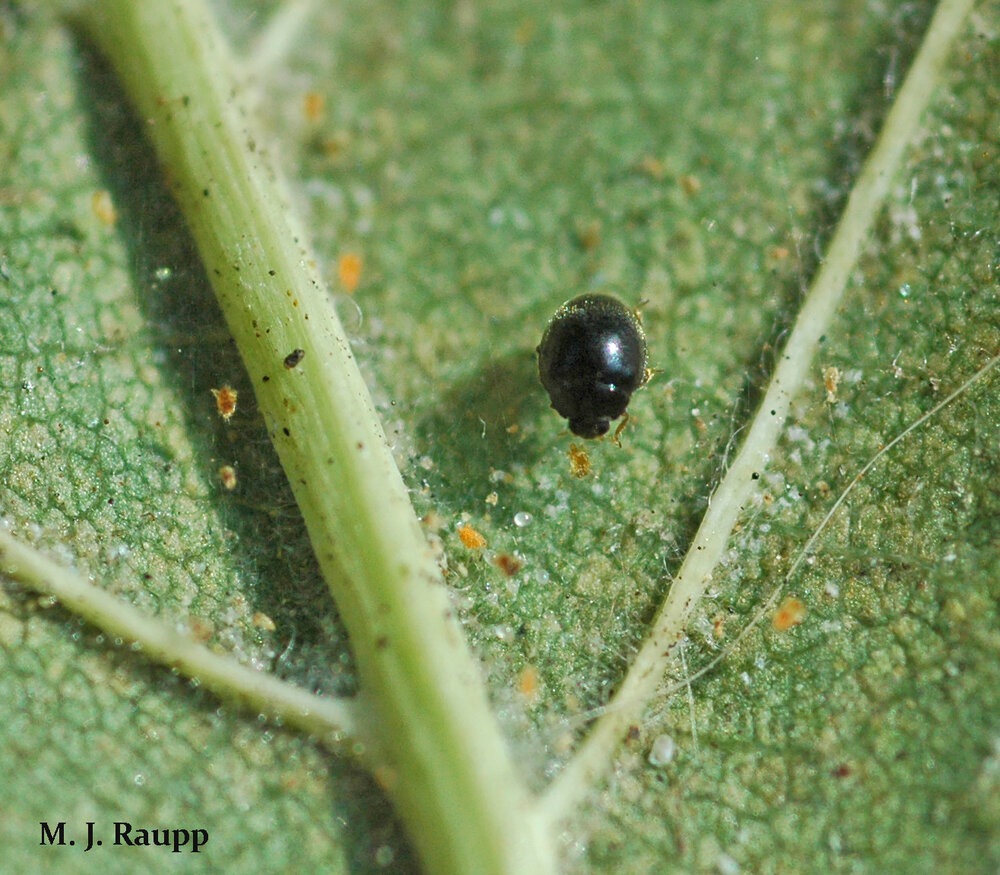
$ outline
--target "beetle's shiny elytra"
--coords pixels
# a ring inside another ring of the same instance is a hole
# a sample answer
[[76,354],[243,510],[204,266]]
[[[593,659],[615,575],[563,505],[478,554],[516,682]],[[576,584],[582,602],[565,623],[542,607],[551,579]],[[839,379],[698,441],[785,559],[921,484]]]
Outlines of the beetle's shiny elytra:
[[635,312],[613,297],[602,295],[584,295],[564,303],[552,317],[538,346],[539,376],[555,410],[569,421],[569,429],[581,438],[596,438],[608,432],[610,421],[624,415],[631,396],[647,379],[647,346],[643,328]]

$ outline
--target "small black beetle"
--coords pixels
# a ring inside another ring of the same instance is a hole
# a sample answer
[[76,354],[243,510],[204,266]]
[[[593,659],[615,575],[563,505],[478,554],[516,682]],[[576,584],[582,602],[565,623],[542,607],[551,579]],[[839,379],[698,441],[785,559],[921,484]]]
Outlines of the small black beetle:
[[584,295],[564,303],[552,317],[537,348],[540,380],[550,397],[552,407],[569,421],[569,428],[577,436],[590,439],[604,435],[609,429],[610,421],[624,415],[632,393],[647,381],[647,345],[644,331],[636,313],[614,298],[603,295]]

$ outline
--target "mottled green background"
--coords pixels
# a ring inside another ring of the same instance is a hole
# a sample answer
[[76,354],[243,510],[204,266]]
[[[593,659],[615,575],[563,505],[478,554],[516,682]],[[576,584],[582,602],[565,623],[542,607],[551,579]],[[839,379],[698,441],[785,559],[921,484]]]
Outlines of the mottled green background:
[[[337,258],[358,252],[365,267],[353,300],[337,297],[419,512],[432,513],[470,638],[484,659],[497,709],[533,785],[557,768],[582,713],[601,703],[622,676],[748,417],[862,160],[921,37],[933,4],[841,2],[356,2],[321,6],[277,65],[248,64],[248,91],[259,99],[260,128],[311,229],[321,267],[337,289]],[[44,3],[7,1],[0,5],[0,509],[9,529],[145,609],[191,630],[220,650],[320,691],[352,691],[351,656],[236,355],[177,212],[113,78]],[[1000,404],[992,375],[905,443],[858,487],[791,588],[808,609],[801,627],[778,633],[765,621],[720,668],[684,694],[659,700],[619,753],[609,786],[599,788],[565,840],[572,872],[995,872],[1000,866]],[[270,871],[415,872],[414,860],[385,800],[365,775],[306,739],[238,712],[7,581],[0,588],[0,867],[8,871]],[[973,372],[998,348],[1000,5],[983,2],[970,21],[823,348],[765,484],[766,498],[745,517],[691,632],[688,666],[703,664],[747,623],[840,491],[871,454]],[[563,299],[590,289],[642,300],[656,379],[635,398],[623,447],[591,445],[592,476],[574,480],[566,453],[571,440],[536,381],[533,351],[549,314]],[[39,848],[39,821],[124,821],[139,825],[208,828],[212,840],[197,858],[155,850]],[[215,4],[238,53],[247,53],[273,5],[232,1]],[[229,383],[241,391],[236,416],[222,424],[209,389]],[[646,763],[651,741],[663,732],[677,740],[677,757],[664,769]],[[486,536],[486,552],[467,551],[455,531],[465,521]],[[529,664],[540,676],[539,699],[526,702],[517,680]],[[109,190],[118,222],[103,223],[91,200]],[[835,402],[828,402],[821,374],[830,365],[842,372]],[[223,463],[238,467],[238,489],[225,492],[216,472]],[[319,120],[302,111],[308,91],[326,97]],[[491,560],[502,554],[521,565],[511,578]],[[275,620],[274,632],[253,625],[258,610]]]

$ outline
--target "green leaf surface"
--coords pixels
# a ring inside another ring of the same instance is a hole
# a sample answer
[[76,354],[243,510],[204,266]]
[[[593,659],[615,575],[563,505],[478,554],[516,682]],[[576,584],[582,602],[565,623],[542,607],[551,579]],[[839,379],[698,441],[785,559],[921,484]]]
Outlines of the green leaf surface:
[[[929,3],[559,3],[320,5],[284,59],[247,72],[259,94],[260,129],[287,176],[334,290],[342,254],[361,255],[361,285],[337,298],[415,503],[447,557],[448,576],[508,735],[536,788],[564,762],[590,711],[609,697],[662,598],[759,392],[829,233],[933,9]],[[109,72],[43,4],[7,3],[0,10],[0,513],[9,530],[218,650],[325,693],[354,691],[350,650],[201,266],[136,122]],[[571,871],[995,871],[1000,865],[1000,523],[997,377],[990,376],[912,436],[861,482],[789,589],[806,607],[802,624],[781,632],[766,621],[688,695],[663,696],[624,742],[609,783],[595,792],[565,841]],[[195,871],[415,871],[415,860],[371,779],[306,738],[238,712],[9,582],[0,589],[0,834],[12,872],[46,864],[60,871],[186,868]],[[747,624],[845,485],[874,453],[997,351],[1000,5],[988,1],[971,19],[816,363],[815,377],[765,478],[765,500],[748,510],[689,633],[688,668],[705,663]],[[588,444],[593,473],[574,479],[567,454],[571,440],[536,381],[533,346],[560,301],[586,290],[640,300],[657,377],[635,397],[623,446]],[[110,846],[116,819],[142,826],[208,828],[212,839],[198,856]],[[217,7],[238,51],[246,50],[273,7],[234,1]],[[41,821],[66,821],[77,848],[39,848]],[[223,423],[210,390],[229,384],[240,392],[236,415]],[[646,758],[658,735],[676,740],[675,759],[656,768]],[[81,854],[85,821],[95,821],[106,846]],[[483,551],[463,547],[456,530],[467,523],[487,539]],[[222,488],[218,468],[236,466],[237,489]],[[317,119],[304,112],[308,93],[326,99]],[[841,373],[831,401],[822,370]],[[98,193],[108,192],[117,217],[111,223]]]

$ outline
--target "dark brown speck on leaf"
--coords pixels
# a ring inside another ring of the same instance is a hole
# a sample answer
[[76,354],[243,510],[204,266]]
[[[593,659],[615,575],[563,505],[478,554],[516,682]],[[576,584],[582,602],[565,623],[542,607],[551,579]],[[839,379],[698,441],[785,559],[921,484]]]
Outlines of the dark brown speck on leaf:
[[293,369],[302,361],[305,356],[305,351],[302,349],[296,349],[284,358],[284,366],[288,369]]

